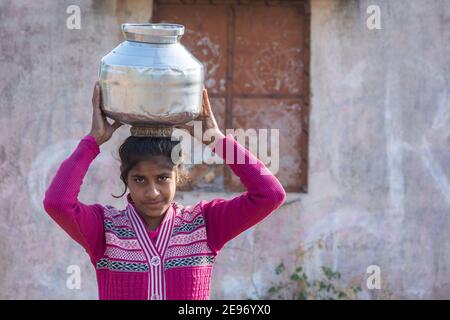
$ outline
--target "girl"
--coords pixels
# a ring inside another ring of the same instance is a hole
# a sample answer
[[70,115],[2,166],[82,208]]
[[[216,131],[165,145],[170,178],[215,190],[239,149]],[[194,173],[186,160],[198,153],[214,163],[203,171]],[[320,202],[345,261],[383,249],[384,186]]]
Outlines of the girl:
[[[285,191],[277,179],[265,168],[264,164],[236,141],[231,134],[224,136],[218,127],[212,112],[206,90],[203,89],[202,115],[198,118],[202,120],[204,130],[214,130],[216,138],[213,147],[214,152],[225,160],[227,148],[234,148],[234,163],[227,164],[248,190],[231,200],[217,199],[208,202],[204,200],[192,206],[185,207],[173,201],[176,190],[176,184],[181,175],[180,164],[172,161],[171,153],[177,143],[168,138],[128,137],[119,149],[121,164],[121,179],[125,185],[123,196],[129,187],[127,208],[120,210],[108,205],[95,204],[87,205],[77,200],[83,179],[91,163],[100,152],[99,146],[109,140],[121,123],[110,124],[101,110],[101,88],[96,84],[92,100],[93,104],[92,128],[89,134],[83,138],[71,156],[62,163],[45,194],[44,208],[51,218],[85,249],[96,271],[99,299],[209,299],[211,275],[215,257],[227,242],[262,220],[281,205],[285,199]],[[236,162],[238,156],[245,159],[244,165]],[[203,143],[202,136],[193,136]]]

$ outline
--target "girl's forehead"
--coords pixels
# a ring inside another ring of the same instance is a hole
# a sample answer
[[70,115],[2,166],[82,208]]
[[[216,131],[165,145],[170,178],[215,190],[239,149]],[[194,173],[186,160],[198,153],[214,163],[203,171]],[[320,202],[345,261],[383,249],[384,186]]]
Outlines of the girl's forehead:
[[142,160],[137,163],[130,171],[130,174],[140,173],[143,174],[150,174],[155,172],[156,171],[174,171],[175,167],[169,163],[169,161],[163,157],[154,157],[150,160]]

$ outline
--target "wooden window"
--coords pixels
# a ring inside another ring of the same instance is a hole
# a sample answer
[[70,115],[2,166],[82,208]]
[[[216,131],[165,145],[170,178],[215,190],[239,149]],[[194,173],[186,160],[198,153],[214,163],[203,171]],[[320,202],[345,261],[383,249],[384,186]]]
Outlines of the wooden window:
[[[212,108],[222,130],[229,128],[279,129],[279,169],[276,175],[288,192],[307,192],[308,140],[309,96],[309,50],[310,14],[308,1],[275,1],[177,0],[156,0],[153,7],[152,22],[166,22],[183,24],[186,28],[181,43],[206,66],[206,75],[205,84],[209,92]],[[243,191],[240,181],[224,166],[195,165],[190,171],[194,182],[185,189]]]

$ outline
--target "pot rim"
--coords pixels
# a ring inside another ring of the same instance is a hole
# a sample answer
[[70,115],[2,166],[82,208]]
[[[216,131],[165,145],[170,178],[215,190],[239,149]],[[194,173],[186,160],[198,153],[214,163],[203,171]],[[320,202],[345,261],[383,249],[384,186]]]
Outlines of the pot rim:
[[185,28],[183,25],[170,23],[123,23],[121,27],[122,27],[122,32],[126,40],[141,42],[154,43],[175,43],[179,41],[181,37],[184,33]]

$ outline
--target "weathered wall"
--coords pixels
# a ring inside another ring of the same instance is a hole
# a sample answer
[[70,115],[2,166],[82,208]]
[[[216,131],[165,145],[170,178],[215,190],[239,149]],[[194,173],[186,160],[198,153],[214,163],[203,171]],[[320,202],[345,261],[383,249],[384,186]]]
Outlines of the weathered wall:
[[[286,206],[277,217],[284,216],[286,225],[298,225],[287,231],[292,235],[296,233],[303,244],[323,235],[325,248],[308,260],[308,266],[316,271],[322,263],[343,271],[343,282],[365,278],[366,267],[372,264],[381,266],[382,290],[364,292],[360,298],[450,298],[450,248],[448,244],[450,225],[449,213],[450,205],[450,106],[449,97],[450,45],[450,2],[444,0],[428,1],[312,1],[312,50],[311,72],[312,101],[310,147],[310,191],[298,206]],[[367,30],[366,25],[366,7],[377,3],[381,10],[382,30]]]
[[[112,1],[108,0],[56,1],[6,1],[0,1],[1,75],[0,86],[1,126],[3,130],[0,140],[1,185],[0,190],[2,217],[0,240],[0,262],[3,271],[0,275],[0,298],[64,299],[97,298],[95,275],[84,251],[65,234],[44,212],[42,202],[45,191],[60,164],[74,149],[81,138],[90,131],[92,112],[91,100],[93,85],[96,80],[100,58],[123,40],[119,24],[130,21],[147,22],[151,14],[151,1]],[[119,206],[122,201],[114,202],[109,193],[121,194],[121,187],[117,176],[113,176],[109,172],[118,172],[118,164],[111,153],[129,133],[128,128],[121,128],[119,133],[104,147],[85,178],[86,188],[82,188],[80,199],[87,203],[107,201]],[[66,285],[66,270],[69,265],[80,265],[82,274],[82,290],[67,290]],[[70,15],[65,12],[69,5],[78,5],[81,10],[81,30],[70,30],[66,28],[66,20]]]
[[[447,215],[450,205],[450,156],[449,80],[450,2],[444,0],[378,1],[354,1],[312,0],[311,53],[311,93],[309,193],[300,195],[290,194],[287,203],[272,216],[228,244],[219,257],[214,272],[212,298],[258,298],[270,286],[275,266],[282,260],[290,271],[296,263],[302,263],[310,277],[318,277],[322,265],[342,272],[342,286],[358,285],[364,288],[358,298],[450,298],[450,260],[447,231],[450,227]],[[0,138],[0,193],[3,218],[0,224],[0,298],[51,299],[93,299],[97,297],[95,276],[86,254],[49,219],[41,206],[44,192],[60,163],[90,129],[92,86],[96,78],[99,59],[123,40],[118,25],[126,21],[146,22],[150,16],[151,1],[3,1],[0,6],[1,71],[0,88],[1,126],[4,130]],[[101,153],[89,170],[79,199],[87,203],[100,202],[122,207],[125,201],[113,199],[109,194],[122,192],[116,148],[129,132],[127,127],[122,127],[110,142],[101,147]],[[374,264],[381,267],[382,289],[373,291],[365,289],[366,267]],[[382,30],[368,30],[365,25],[367,5],[377,4],[381,7]],[[82,11],[82,30],[66,29],[66,7],[77,3]],[[66,289],[66,267],[79,264],[82,271],[82,290]],[[178,194],[178,200],[186,204],[221,196],[229,198],[232,194],[194,193]]]

